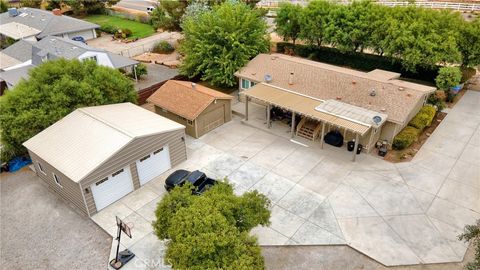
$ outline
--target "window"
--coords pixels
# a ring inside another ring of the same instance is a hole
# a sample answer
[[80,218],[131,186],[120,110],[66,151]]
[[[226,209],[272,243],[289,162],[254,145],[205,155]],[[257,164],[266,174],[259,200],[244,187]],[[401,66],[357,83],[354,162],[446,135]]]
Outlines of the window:
[[241,88],[244,89],[249,89],[250,87],[251,82],[249,80],[243,79],[241,81]]
[[44,174],[46,174],[41,164],[42,163],[37,162],[38,167],[41,173],[42,172]]
[[254,82],[250,82],[250,87],[252,87],[256,85],[256,83]]
[[151,157],[149,156],[151,155],[148,155],[140,159],[140,162],[142,162]]
[[163,147],[153,152],[154,155],[159,153],[159,152],[163,151]]
[[59,177],[54,173],[53,172],[53,177],[55,182],[59,187],[63,188],[63,186],[61,185]]
[[104,178],[101,180],[95,183],[96,187],[97,186],[103,183],[108,180],[108,177],[107,177],[105,178]]
[[191,120],[187,120],[187,124],[191,126],[193,125],[193,121]]
[[113,178],[114,177],[122,173],[123,171],[124,173],[124,169],[122,169],[112,174]]

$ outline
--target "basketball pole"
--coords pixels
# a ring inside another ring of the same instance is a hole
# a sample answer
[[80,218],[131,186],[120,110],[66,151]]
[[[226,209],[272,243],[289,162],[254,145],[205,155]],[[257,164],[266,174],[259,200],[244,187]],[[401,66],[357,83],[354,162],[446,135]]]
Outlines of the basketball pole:
[[115,262],[116,264],[119,260],[118,256],[119,256],[120,241],[121,235],[121,224],[118,224],[117,222],[117,239],[115,240],[118,240],[116,252]]

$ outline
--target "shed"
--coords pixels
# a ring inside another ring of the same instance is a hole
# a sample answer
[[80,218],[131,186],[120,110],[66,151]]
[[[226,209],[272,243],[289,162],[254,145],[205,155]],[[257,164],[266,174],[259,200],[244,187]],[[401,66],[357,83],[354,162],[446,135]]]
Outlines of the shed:
[[231,120],[231,101],[234,97],[195,83],[186,81],[169,80],[163,85],[152,95],[146,100],[154,105],[156,113],[175,121],[186,126],[186,133],[193,137],[198,138],[219,126]]
[[65,199],[71,202],[83,212],[90,216],[155,178],[186,159],[185,132],[185,127],[177,123],[130,103],[121,103],[109,105],[81,108],[76,110],[30,139],[24,143],[34,164],[38,176],[42,179],[57,193]]

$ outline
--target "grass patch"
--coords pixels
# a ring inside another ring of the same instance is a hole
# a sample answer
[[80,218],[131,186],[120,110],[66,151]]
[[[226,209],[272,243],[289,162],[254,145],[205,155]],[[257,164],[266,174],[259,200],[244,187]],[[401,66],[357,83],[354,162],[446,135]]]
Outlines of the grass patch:
[[147,37],[155,33],[155,29],[151,25],[138,22],[118,17],[106,15],[90,15],[82,19],[97,24],[101,26],[109,26],[116,27],[122,29],[130,29],[132,32],[131,38],[138,38],[138,39]]

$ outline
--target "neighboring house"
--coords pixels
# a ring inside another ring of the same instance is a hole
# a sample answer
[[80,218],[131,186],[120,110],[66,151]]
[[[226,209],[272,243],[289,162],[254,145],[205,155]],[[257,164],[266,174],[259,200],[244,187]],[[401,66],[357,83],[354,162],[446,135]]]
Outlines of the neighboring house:
[[28,70],[35,66],[37,66],[46,61],[60,58],[86,60],[94,60],[100,65],[118,69],[132,68],[132,72],[136,72],[134,68],[139,62],[104,50],[91,47],[83,43],[69,39],[59,37],[49,36],[36,42],[21,40],[12,45],[0,52],[0,62],[3,62],[4,56],[8,59],[13,59],[17,61],[13,66],[3,66],[3,72],[0,72],[0,79],[6,82],[7,88],[15,86],[21,78],[28,78]]
[[161,115],[186,126],[186,133],[193,137],[198,138],[219,126],[231,120],[231,101],[233,97],[218,91],[191,82],[183,81],[169,80],[147,99],[147,102],[152,103],[155,108],[155,112]]
[[0,35],[17,40],[23,39],[26,40],[35,41],[50,36],[64,37],[70,39],[74,37],[82,37],[86,40],[97,38],[95,30],[100,27],[95,24],[67,16],[62,15],[61,11],[57,9],[50,11],[25,7],[23,8],[12,8],[7,12],[0,14]]
[[391,143],[395,135],[399,133],[418,112],[435,88],[405,81],[399,79],[401,74],[377,69],[370,72],[363,72],[281,54],[260,54],[250,61],[246,66],[235,73],[239,80],[240,94],[245,96],[248,104],[248,100],[253,100],[270,108],[278,107],[302,116],[300,123],[292,133],[313,140],[322,139],[324,134],[331,130],[340,130],[347,140],[357,138],[364,147],[370,151],[378,140],[386,140]]
[[77,109],[24,143],[28,150],[38,176],[42,179],[57,193],[65,199],[71,202],[84,213],[90,216],[131,192],[139,188],[177,164],[186,160],[185,127],[177,123],[130,103],[117,104],[83,108]]

